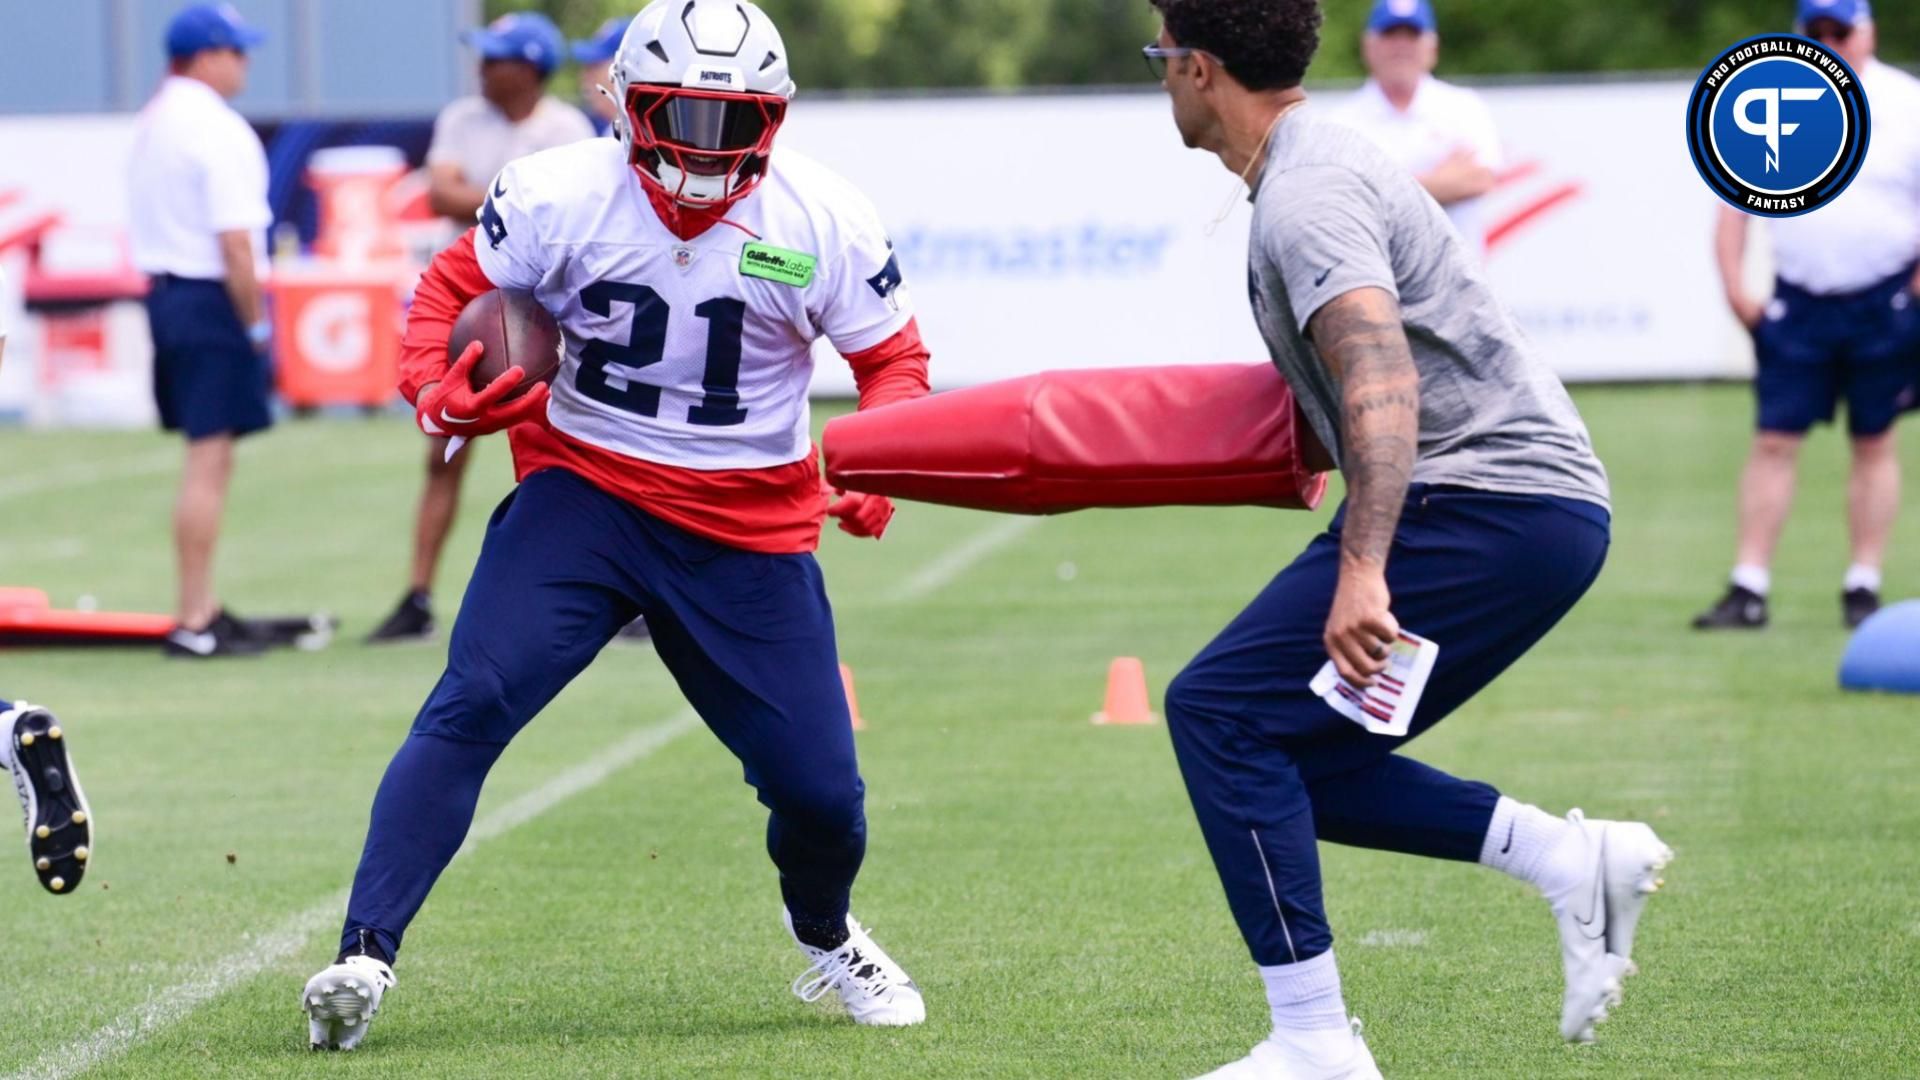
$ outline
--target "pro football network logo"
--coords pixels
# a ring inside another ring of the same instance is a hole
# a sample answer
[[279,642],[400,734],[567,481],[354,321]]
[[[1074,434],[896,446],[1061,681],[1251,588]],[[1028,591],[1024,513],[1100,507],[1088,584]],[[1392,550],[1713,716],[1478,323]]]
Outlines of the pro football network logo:
[[1718,196],[1739,209],[1761,216],[1788,217],[1807,213],[1835,199],[1853,181],[1865,160],[1870,136],[1870,118],[1866,93],[1853,69],[1817,41],[1791,34],[1770,34],[1751,38],[1732,46],[1706,67],[1690,98],[1687,114],[1687,140],[1695,167]]

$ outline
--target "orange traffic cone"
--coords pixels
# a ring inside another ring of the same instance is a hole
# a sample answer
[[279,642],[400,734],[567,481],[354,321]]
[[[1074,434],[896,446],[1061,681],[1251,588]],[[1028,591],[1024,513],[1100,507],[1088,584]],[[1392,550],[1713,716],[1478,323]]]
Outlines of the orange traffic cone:
[[1138,725],[1151,724],[1156,720],[1149,710],[1146,684],[1142,660],[1132,657],[1120,657],[1112,661],[1109,672],[1104,710],[1092,716],[1092,723],[1103,725]]
[[866,731],[866,726],[858,707],[852,669],[842,662],[839,668],[851,721],[851,726],[854,731]]

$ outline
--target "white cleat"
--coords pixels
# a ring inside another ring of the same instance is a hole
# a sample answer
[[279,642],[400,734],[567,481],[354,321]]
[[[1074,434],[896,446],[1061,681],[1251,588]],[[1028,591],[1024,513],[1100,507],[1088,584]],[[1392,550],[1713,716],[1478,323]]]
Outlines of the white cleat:
[[1382,1080],[1382,1076],[1361,1034],[1362,1025],[1358,1019],[1353,1019],[1351,1039],[1326,1052],[1316,1053],[1270,1038],[1256,1045],[1248,1056],[1204,1075],[1198,1080]]
[[1663,884],[1657,874],[1673,859],[1673,852],[1643,823],[1586,820],[1577,808],[1566,818],[1585,844],[1588,879],[1563,902],[1555,906],[1565,972],[1565,991],[1560,1031],[1566,1041],[1584,1043],[1595,1041],[1595,1029],[1622,1000],[1622,980],[1637,971],[1630,959],[1634,935],[1647,898]]
[[379,1008],[384,991],[394,986],[396,981],[390,966],[370,956],[356,955],[332,965],[309,980],[302,992],[302,1007],[309,1019],[310,1047],[316,1050],[352,1050],[361,1042]]
[[[882,950],[850,914],[847,919],[849,938],[836,950],[821,950],[794,939],[811,966],[792,983],[792,992],[803,1001],[816,1002],[830,990],[837,990],[849,1016],[858,1024],[874,1026],[906,1026],[922,1023],[927,1018],[923,996],[906,972]],[[791,914],[783,911],[783,919],[790,934],[793,930]]]

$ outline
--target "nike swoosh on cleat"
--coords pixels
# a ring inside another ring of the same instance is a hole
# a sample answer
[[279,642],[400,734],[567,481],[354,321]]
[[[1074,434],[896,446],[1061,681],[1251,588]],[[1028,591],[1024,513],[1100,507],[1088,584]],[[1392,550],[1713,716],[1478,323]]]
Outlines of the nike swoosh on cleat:
[[[1606,924],[1605,887],[1605,839],[1603,833],[1598,861],[1598,871],[1595,875],[1593,895],[1590,899],[1588,918],[1582,919],[1576,915],[1575,922],[1580,926],[1582,934],[1590,940],[1599,940],[1605,937]],[[1588,930],[1597,923],[1599,927],[1597,933]]]

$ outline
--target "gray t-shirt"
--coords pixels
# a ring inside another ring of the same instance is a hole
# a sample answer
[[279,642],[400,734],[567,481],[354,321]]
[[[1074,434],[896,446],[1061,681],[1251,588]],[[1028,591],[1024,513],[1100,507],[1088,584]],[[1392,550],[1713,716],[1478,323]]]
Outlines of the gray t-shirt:
[[550,96],[543,97],[529,115],[517,124],[481,96],[453,100],[437,116],[427,158],[428,165],[458,164],[468,184],[488,185],[510,161],[544,150],[595,137],[593,127],[581,111]]
[[1378,287],[1397,297],[1419,380],[1419,438],[1413,482],[1456,485],[1490,491],[1558,496],[1609,506],[1608,479],[1568,393],[1494,297],[1481,269],[1435,201],[1410,173],[1354,130],[1301,110],[1282,120],[1275,131],[1254,201],[1250,254],[1250,288],[1255,316],[1277,367],[1294,391],[1308,422],[1338,463],[1343,456],[1341,389],[1305,333],[1310,319],[1326,303],[1358,288]]

